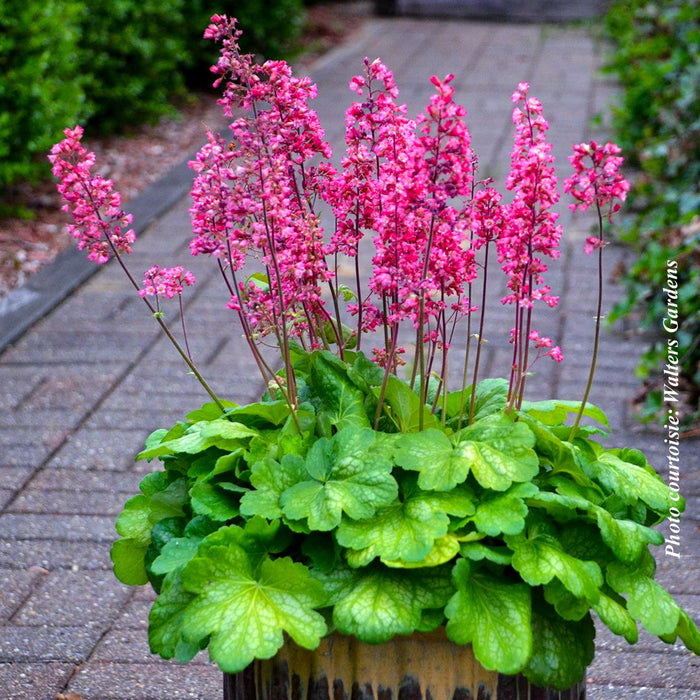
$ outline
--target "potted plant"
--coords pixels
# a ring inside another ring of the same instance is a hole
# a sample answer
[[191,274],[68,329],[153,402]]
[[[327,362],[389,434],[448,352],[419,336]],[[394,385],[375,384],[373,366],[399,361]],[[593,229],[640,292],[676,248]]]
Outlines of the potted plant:
[[[113,184],[91,173],[95,158],[81,145],[81,127],[69,130],[50,156],[78,243],[98,264],[114,257],[210,398],[173,427],[153,432],[139,458],[159,463],[119,516],[112,554],[116,576],[128,584],[150,583],[158,594],[150,615],[149,639],[153,652],[185,662],[206,647],[226,675],[227,697],[292,697],[302,684],[313,695],[364,695],[388,687],[409,697],[427,687],[466,697],[516,697],[519,685],[530,686],[528,697],[548,697],[549,689],[570,689],[568,697],[584,697],[582,677],[595,652],[592,612],[615,633],[635,643],[639,623],[663,639],[700,651],[700,633],[688,615],[656,581],[650,547],[664,540],[652,527],[684,507],[637,449],[604,447],[597,439],[609,429],[604,413],[587,402],[595,367],[598,333],[583,401],[534,399],[525,390],[534,361],[563,360],[561,350],[533,327],[535,306],[558,303],[544,280],[546,257],[557,258],[561,229],[552,208],[559,197],[542,106],[521,83],[513,95],[515,135],[506,205],[488,180],[480,181],[463,109],[453,101],[452,77],[431,80],[436,90],[425,112],[412,121],[399,103],[392,73],[377,59],[349,83],[359,98],[346,112],[346,155],[337,169],[310,103],[316,87],[279,60],[258,64],[238,51],[236,22],[215,14],[205,36],[223,44],[215,72],[232,133],[227,139],[210,132],[194,163],[191,253],[211,256],[266,388],[259,402],[241,406],[215,395],[191,357],[183,318],[181,341],[167,324],[160,302],[179,299],[195,278],[182,267],[150,267],[141,285],[125,265],[134,237]],[[585,243],[602,264],[605,226],[628,191],[617,146],[592,143],[574,146],[574,173],[564,184],[578,208],[596,207],[600,232]],[[507,378],[481,378],[487,282],[495,255],[506,276],[504,303],[513,308],[512,367]],[[371,271],[359,263],[371,230],[374,234]],[[331,236],[324,238],[321,208],[332,215]],[[347,676],[350,657],[366,677]]]

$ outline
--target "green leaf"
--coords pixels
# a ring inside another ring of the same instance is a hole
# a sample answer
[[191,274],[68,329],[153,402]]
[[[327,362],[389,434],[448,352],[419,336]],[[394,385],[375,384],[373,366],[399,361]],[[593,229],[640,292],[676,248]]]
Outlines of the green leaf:
[[114,541],[110,551],[110,557],[113,563],[115,576],[123,583],[129,585],[142,585],[148,583],[148,577],[145,566],[145,555],[148,545],[134,538],[125,538]]
[[377,508],[391,503],[397,498],[398,486],[391,474],[393,464],[387,456],[387,450],[371,429],[352,427],[338,432],[329,440],[325,438],[319,439],[309,451],[305,463],[308,478],[285,490],[280,501],[284,515],[294,520],[308,518],[309,527],[315,530],[331,530],[340,523],[343,512],[355,519],[370,518]]
[[562,690],[570,687],[583,679],[587,666],[593,661],[595,649],[594,644],[595,630],[590,614],[579,621],[564,620],[544,605],[533,606],[532,617],[533,639],[533,653],[523,673],[533,684],[543,687],[551,687]]
[[234,535],[228,545],[209,546],[206,551],[206,556],[198,555],[183,569],[182,577],[185,590],[196,595],[185,610],[182,628],[184,638],[196,644],[210,636],[209,647],[210,655],[224,672],[233,673],[241,671],[255,658],[270,658],[282,647],[285,632],[299,645],[306,648],[315,648],[327,629],[323,617],[313,609],[324,604],[325,596],[321,585],[309,577],[307,568],[289,558],[263,559],[259,566],[254,567],[247,552],[235,543]]
[[[521,410],[545,425],[552,426],[556,426],[563,425],[570,413],[579,413],[581,402],[558,400],[546,400],[534,402],[524,401],[522,405]],[[609,428],[608,418],[603,411],[594,405],[587,403],[582,415],[592,418],[607,428]]]
[[[192,422],[205,421],[211,421],[222,417],[220,406],[212,402],[207,402],[202,407],[191,412],[186,415],[187,419]],[[227,409],[232,409],[237,407],[237,404],[224,399],[219,402]]]
[[329,602],[334,605],[333,622],[341,633],[355,636],[364,642],[379,643],[387,641],[398,634],[410,634],[420,627],[423,609],[443,608],[453,590],[448,567],[411,570],[392,570],[379,565],[356,570],[340,569],[319,577],[329,595]]
[[379,557],[384,561],[401,560],[409,562],[419,562],[429,554],[436,540],[447,533],[449,518],[439,507],[423,498],[417,496],[404,502],[381,508],[369,519],[361,520],[344,519],[338,527],[337,538],[341,545],[355,550],[370,549],[372,554]]
[[155,472],[145,476],[140,485],[142,493],[131,498],[126,503],[124,509],[117,518],[116,525],[117,532],[124,537],[131,538],[140,544],[146,546],[150,542],[152,526],[161,520],[172,517],[178,517],[184,515],[183,506],[188,501],[185,479],[172,479],[170,475],[163,472]]
[[193,600],[194,596],[183,589],[181,576],[179,571],[175,571],[173,574],[166,576],[159,595],[152,606],[149,616],[149,623],[148,636],[151,651],[160,655],[166,659],[174,658],[183,663],[192,659],[205,644],[188,642],[183,639],[182,632],[183,618],[188,605]]
[[592,607],[601,620],[613,633],[624,637],[628,643],[633,644],[638,641],[638,631],[636,623],[634,619],[630,614],[624,604],[624,599],[620,599],[623,604],[606,594],[602,592],[599,601]]
[[524,529],[528,508],[523,499],[538,494],[538,488],[532,483],[513,485],[507,492],[500,494],[488,494],[480,501],[472,520],[479,531],[491,536],[496,536],[502,533],[509,534],[518,534]]
[[592,476],[605,488],[608,493],[613,493],[628,505],[635,505],[639,499],[648,506],[659,513],[668,514],[670,509],[675,503],[672,498],[672,492],[659,476],[638,465],[628,461],[624,461],[616,455],[610,452],[602,452],[592,466],[593,471]]
[[514,482],[523,482],[531,480],[539,471],[539,461],[537,455],[532,448],[535,442],[532,432],[523,422],[517,422],[502,413],[489,416],[465,428],[453,437],[456,453],[469,463],[472,472],[481,486],[504,492]]
[[200,544],[205,537],[218,529],[221,525],[203,516],[197,516],[187,524],[181,537],[174,537],[168,540],[162,547],[159,554],[151,564],[150,569],[153,574],[160,575],[168,574],[176,569],[182,568],[197,552]]
[[364,395],[348,377],[346,367],[341,360],[329,352],[322,351],[311,353],[310,358],[309,385],[315,398],[320,402],[323,413],[331,423],[340,431],[349,426],[369,427],[370,423],[364,408]]
[[603,508],[591,505],[589,510],[596,518],[603,540],[621,561],[631,563],[639,559],[644,549],[650,544],[661,545],[665,540],[661,533],[631,520],[623,520],[617,519]]
[[603,495],[601,490],[590,478],[583,467],[581,455],[575,446],[557,436],[550,427],[540,424],[527,414],[521,414],[520,418],[532,431],[535,437],[535,450],[541,460],[551,468],[550,482],[556,479],[562,480],[568,477],[581,487],[590,489],[599,494],[598,502],[602,501]]
[[[418,433],[421,429],[421,414],[422,416],[422,430],[438,426],[438,420],[427,405],[423,404],[417,394],[412,390],[408,384],[394,375],[389,375],[384,396],[384,412],[399,432],[404,433]],[[374,394],[379,395],[380,389],[376,388]]]
[[394,458],[397,464],[406,469],[419,472],[418,484],[420,488],[427,490],[448,491],[465,481],[469,472],[470,464],[468,459],[456,451],[451,441],[443,431],[431,428],[422,431],[403,435],[397,441]]
[[657,635],[666,635],[673,632],[679,623],[681,610],[670,594],[635,564],[631,566],[617,562],[613,562],[606,569],[606,580],[613,590],[621,594],[628,594],[627,601],[627,608],[630,614],[636,619],[651,633]]
[[555,578],[548,584],[544,588],[544,596],[546,601],[555,608],[559,616],[566,620],[575,621],[581,620],[584,616],[588,614],[591,607],[590,603],[584,598],[578,598],[571,593],[559,580]]
[[686,647],[697,655],[700,654],[700,631],[695,623],[684,609],[680,609],[680,614],[678,624],[672,632],[662,637],[667,643],[674,643],[679,637]]
[[403,559],[392,560],[382,559],[382,563],[391,568],[404,568],[404,569],[433,567],[439,566],[453,560],[460,551],[461,544],[458,538],[450,532],[435,540],[428,554],[422,559],[418,561],[407,561]]
[[208,556],[211,547],[238,545],[244,549],[252,566],[256,568],[268,554],[277,554],[284,551],[290,543],[291,536],[289,530],[281,525],[279,520],[268,521],[260,516],[256,516],[245,522],[243,527],[236,525],[220,527],[205,538],[200,546],[198,553],[203,556]]
[[506,547],[499,547],[486,545],[480,542],[466,542],[461,544],[460,551],[463,556],[473,561],[481,561],[485,559],[500,565],[508,565],[511,563],[512,555],[511,551]]
[[592,603],[598,602],[600,586],[604,583],[600,567],[594,561],[584,561],[570,555],[564,551],[559,541],[548,533],[538,533],[529,537],[525,535],[506,536],[506,542],[513,552],[512,565],[527,583],[533,586],[549,583],[555,576],[576,597],[585,599]]
[[234,518],[239,514],[238,498],[218,486],[217,484],[209,482],[198,482],[190,490],[191,503],[193,511],[197,514],[206,516],[216,521],[224,522]]
[[270,425],[275,426],[281,426],[288,418],[290,414],[290,409],[288,405],[285,401],[278,401],[274,402],[258,402],[251,404],[235,407],[226,414],[238,423],[242,423],[250,428],[261,429]]
[[240,502],[240,513],[247,517],[258,515],[271,519],[282,517],[281,497],[285,490],[302,480],[306,475],[306,471],[303,458],[296,455],[285,455],[280,463],[270,458],[263,459],[252,465],[250,478],[251,484],[255,489],[244,494]]
[[475,656],[485,668],[508,674],[515,674],[522,670],[532,653],[533,644],[531,626],[531,594],[528,585],[506,583],[502,579],[479,573],[473,573],[468,560],[460,559],[454,567],[453,578],[457,589],[444,610],[448,620],[446,627],[447,637],[459,644],[472,644]]
[[[474,413],[472,417],[472,422],[476,422],[492,414],[501,413],[507,404],[508,382],[502,378],[491,378],[480,381],[476,387]],[[449,393],[447,399],[447,414],[450,419],[450,425],[458,423],[460,414],[464,425],[467,421],[471,399],[472,389],[470,385],[464,392],[460,391]]]
[[154,457],[181,453],[188,454],[196,454],[202,452],[211,447],[217,447],[225,451],[232,452],[238,448],[246,445],[250,438],[256,436],[259,432],[242,424],[231,421],[225,418],[219,418],[211,421],[200,421],[187,427],[185,433],[179,437],[163,441],[157,445],[140,453],[139,459],[150,459]]

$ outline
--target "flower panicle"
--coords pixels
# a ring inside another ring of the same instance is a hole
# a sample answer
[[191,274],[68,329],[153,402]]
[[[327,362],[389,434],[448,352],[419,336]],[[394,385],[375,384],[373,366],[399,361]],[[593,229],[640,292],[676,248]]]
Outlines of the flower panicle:
[[572,154],[569,158],[575,173],[564,181],[564,191],[572,196],[576,201],[569,205],[572,211],[585,211],[595,203],[607,217],[608,221],[612,221],[613,215],[620,210],[630,188],[630,184],[620,172],[623,161],[620,147],[611,142],[600,144],[594,141],[574,145]]
[[80,250],[86,249],[90,260],[99,265],[106,263],[113,254],[129,254],[135,239],[135,232],[129,227],[133,220],[132,215],[125,213],[121,206],[121,195],[114,189],[112,180],[92,173],[92,169],[95,164],[95,154],[89,151],[82,145],[83,128],[78,126],[64,130],[65,138],[52,147],[49,158],[54,176],[58,179],[57,188],[64,202],[62,210],[72,215],[73,223],[68,226],[68,230],[75,239]]

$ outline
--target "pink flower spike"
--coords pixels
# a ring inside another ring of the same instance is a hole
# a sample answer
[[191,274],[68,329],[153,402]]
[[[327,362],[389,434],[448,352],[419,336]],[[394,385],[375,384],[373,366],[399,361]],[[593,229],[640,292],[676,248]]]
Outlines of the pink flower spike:
[[128,255],[135,240],[135,232],[128,227],[132,222],[132,216],[121,209],[121,198],[119,193],[113,189],[113,182],[90,172],[95,162],[95,155],[85,149],[81,142],[83,127],[77,126],[73,129],[66,129],[64,133],[66,138],[52,147],[49,158],[54,176],[58,178],[57,188],[65,203],[62,210],[71,213],[74,223],[68,226],[68,230],[77,241],[78,250],[88,249],[88,258],[98,264],[106,263],[113,252]]

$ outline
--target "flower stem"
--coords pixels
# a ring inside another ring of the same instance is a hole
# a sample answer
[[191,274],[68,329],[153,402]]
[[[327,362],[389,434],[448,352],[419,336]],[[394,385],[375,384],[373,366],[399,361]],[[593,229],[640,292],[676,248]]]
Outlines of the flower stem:
[[598,218],[600,243],[598,249],[598,293],[597,306],[595,318],[595,325],[594,342],[588,379],[581,404],[571,431],[568,438],[569,442],[573,442],[583,415],[592,386],[597,362],[600,336],[602,307],[603,285],[603,268],[602,253],[604,245],[603,230],[603,218],[599,202],[596,197],[596,203]]
[[472,424],[475,405],[476,390],[483,338],[484,323],[485,319],[486,300],[489,248],[489,242],[486,243],[484,257],[484,272],[482,292],[481,307],[477,345],[473,374],[468,420],[468,424]]

